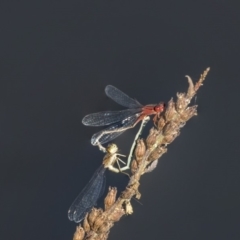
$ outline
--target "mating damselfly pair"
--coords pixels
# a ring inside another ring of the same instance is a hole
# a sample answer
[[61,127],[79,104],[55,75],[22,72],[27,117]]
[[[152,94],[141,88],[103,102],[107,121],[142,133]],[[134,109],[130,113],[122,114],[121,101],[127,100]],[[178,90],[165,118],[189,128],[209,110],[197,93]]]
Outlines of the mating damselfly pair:
[[[71,221],[80,222],[88,211],[95,205],[105,189],[105,172],[106,168],[112,171],[117,172],[122,171],[128,168],[130,163],[130,157],[128,160],[126,167],[121,168],[119,164],[121,160],[118,156],[124,156],[117,153],[118,149],[115,144],[110,144],[106,149],[101,145],[111,141],[128,129],[133,128],[138,122],[142,121],[140,129],[137,135],[138,137],[142,128],[148,119],[148,115],[154,115],[154,122],[158,118],[163,111],[165,107],[164,103],[144,105],[140,104],[137,100],[133,99],[112,85],[107,85],[105,89],[106,95],[117,103],[129,109],[118,111],[104,111],[87,115],[83,118],[82,123],[87,126],[107,126],[106,128],[94,134],[91,139],[91,144],[99,147],[100,150],[107,152],[104,158],[103,163],[96,171],[84,189],[80,193],[74,201],[68,211],[68,216]],[[118,164],[118,168],[114,167],[115,162]]]

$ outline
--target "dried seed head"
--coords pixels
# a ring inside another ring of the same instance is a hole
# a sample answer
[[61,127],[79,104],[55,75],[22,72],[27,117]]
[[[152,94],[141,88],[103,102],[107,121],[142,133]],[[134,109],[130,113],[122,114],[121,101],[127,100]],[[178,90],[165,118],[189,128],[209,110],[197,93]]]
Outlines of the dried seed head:
[[88,217],[88,221],[91,227],[92,225],[93,227],[93,223],[95,222],[96,217],[102,214],[102,209],[100,209],[92,208],[91,212],[90,212]]
[[90,225],[88,221],[88,217],[89,213],[87,213],[84,219],[83,223],[83,227],[85,231],[86,232],[90,231]]
[[181,115],[180,118],[182,122],[186,122],[187,121],[194,116],[197,115],[197,105],[193,105],[195,106],[188,107]]
[[115,187],[111,188],[110,186],[108,192],[108,193],[104,200],[105,210],[109,209],[115,202],[116,200],[117,188]]
[[130,214],[129,215],[133,213],[133,209],[131,204],[130,201],[126,201],[125,204],[125,210],[126,214]]
[[178,115],[175,107],[175,104],[172,98],[171,99],[168,103],[167,110],[166,108],[165,114],[165,118],[167,122],[170,121],[174,120],[177,116]]
[[151,127],[150,132],[146,140],[147,146],[149,148],[153,146],[156,142],[157,137],[159,133],[158,130],[157,130],[153,128],[152,129]]
[[138,168],[138,162],[134,159],[131,163],[131,171],[133,175],[137,170]]
[[81,226],[77,226],[76,229],[76,230],[74,234],[73,240],[83,240],[84,238],[85,232],[83,228]]
[[154,161],[160,158],[163,154],[167,152],[167,148],[166,148],[163,146],[157,146],[157,147],[151,154],[148,159],[149,162]]
[[144,142],[143,139],[139,139],[137,142],[137,143],[135,151],[135,156],[137,161],[140,161],[145,153],[146,151],[146,147]]
[[112,214],[111,212],[111,214],[108,218],[109,220],[115,222],[119,221],[121,217],[125,214],[125,212],[123,208],[117,208],[115,209],[114,210]]

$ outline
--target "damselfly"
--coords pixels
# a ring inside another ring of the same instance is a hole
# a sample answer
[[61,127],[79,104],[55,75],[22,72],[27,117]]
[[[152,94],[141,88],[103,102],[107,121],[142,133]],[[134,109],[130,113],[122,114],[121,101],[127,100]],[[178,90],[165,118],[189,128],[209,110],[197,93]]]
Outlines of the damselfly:
[[[94,174],[91,179],[85,187],[80,193],[69,208],[68,215],[69,220],[73,221],[77,223],[83,220],[83,219],[88,211],[89,212],[93,206],[95,206],[99,198],[100,198],[104,191],[105,187],[105,171],[107,167],[110,170],[115,172],[119,172],[120,166],[118,162],[119,161],[124,162],[117,156],[124,156],[116,152],[119,150],[115,144],[110,144],[107,148],[107,153],[104,158],[103,160],[103,164],[98,168]],[[119,169],[113,166],[116,162],[117,163],[119,167]]]
[[151,104],[143,106],[136,100],[131,98],[121,91],[115,87],[111,85],[107,85],[105,89],[106,95],[117,103],[123,106],[129,108],[124,110],[118,111],[105,111],[91,114],[87,115],[83,118],[82,123],[87,126],[103,126],[110,125],[101,131],[94,134],[91,139],[91,145],[98,145],[101,150],[103,144],[108,142],[116,138],[126,130],[135,126],[138,122],[143,120],[147,116],[151,115],[155,115],[155,119],[164,111],[165,105],[162,101],[158,104]]

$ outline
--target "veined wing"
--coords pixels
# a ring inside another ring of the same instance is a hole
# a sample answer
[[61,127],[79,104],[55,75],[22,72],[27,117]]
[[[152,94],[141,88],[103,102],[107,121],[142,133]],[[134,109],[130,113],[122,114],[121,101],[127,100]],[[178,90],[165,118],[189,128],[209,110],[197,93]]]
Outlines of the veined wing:
[[118,122],[131,116],[136,114],[137,113],[141,112],[141,109],[139,108],[137,109],[128,109],[120,111],[106,111],[95,113],[90,114],[85,116],[82,121],[83,124],[87,126],[103,126],[108,125],[113,123]]
[[120,90],[115,87],[111,85],[107,85],[105,89],[105,92],[107,96],[120,105],[121,105],[128,108],[142,108],[143,106],[136,100],[131,98]]
[[104,174],[106,169],[102,164],[96,171],[89,182],[88,183],[85,187],[80,193],[69,208],[68,215],[69,220],[73,221],[77,223],[81,221],[85,216],[86,213],[95,205],[96,205],[97,201],[100,197],[104,190],[105,186],[105,176]]
[[98,143],[103,144],[108,142],[114,139],[120,135],[126,130],[130,128],[134,127],[137,120],[140,115],[140,113],[138,113],[136,114],[126,118],[121,121],[109,126],[109,127],[106,128],[99,132],[94,134],[91,139],[91,144],[93,145],[97,145]]

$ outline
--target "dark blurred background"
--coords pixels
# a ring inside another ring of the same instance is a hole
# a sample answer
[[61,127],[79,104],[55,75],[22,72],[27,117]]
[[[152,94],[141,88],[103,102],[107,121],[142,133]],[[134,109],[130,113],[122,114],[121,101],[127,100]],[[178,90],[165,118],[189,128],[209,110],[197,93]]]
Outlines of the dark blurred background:
[[[124,109],[105,96],[104,89],[107,84],[112,84],[143,104],[156,103],[160,101],[167,101],[179,91],[185,91],[188,87],[185,75],[190,75],[195,82],[206,67],[211,67],[211,71],[199,92],[196,101],[199,106],[199,115],[188,122],[177,139],[169,147],[168,153],[163,156],[156,170],[142,178],[140,189],[142,195],[141,204],[133,200],[134,214],[124,218],[114,226],[108,239],[208,240],[240,240],[240,201],[239,94],[240,78],[239,65],[240,53],[239,6],[223,0],[201,1],[85,1],[79,0],[49,1],[1,1],[0,6],[0,170],[0,239],[12,239],[61,240],[72,239],[76,224],[68,220],[66,212],[74,199],[89,180],[96,169],[101,163],[103,155],[97,148],[90,145],[90,137],[99,129],[83,126],[81,120],[86,114],[98,111]],[[127,154],[132,140],[137,129],[128,131],[116,140],[122,154]],[[122,190],[127,182],[126,176],[107,172],[107,185],[117,186]],[[143,133],[145,137],[151,126],[150,122]]]

